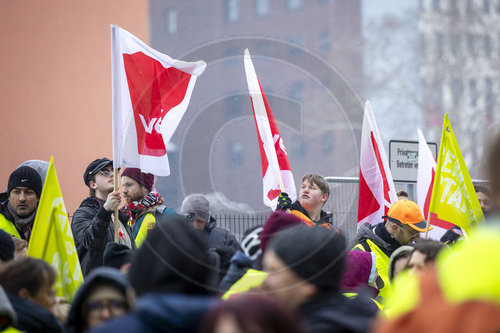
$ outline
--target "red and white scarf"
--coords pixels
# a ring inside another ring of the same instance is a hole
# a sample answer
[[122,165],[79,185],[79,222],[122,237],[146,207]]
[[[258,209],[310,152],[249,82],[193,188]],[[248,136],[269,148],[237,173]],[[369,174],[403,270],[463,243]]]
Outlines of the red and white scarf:
[[153,212],[156,210],[156,206],[158,206],[164,203],[164,199],[157,191],[154,187],[153,187],[149,194],[140,200],[138,201],[134,201],[127,205],[122,208],[122,211],[126,214],[131,217],[132,224],[135,223],[137,218],[145,213],[149,212]]

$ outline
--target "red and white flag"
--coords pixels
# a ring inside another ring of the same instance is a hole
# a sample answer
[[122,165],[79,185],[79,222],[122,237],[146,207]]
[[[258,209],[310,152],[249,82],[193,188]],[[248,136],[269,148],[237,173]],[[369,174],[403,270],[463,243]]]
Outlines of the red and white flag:
[[263,177],[263,200],[265,205],[275,209],[280,192],[286,192],[294,202],[296,198],[296,189],[286,150],[270,107],[268,101],[256,74],[248,49],[245,49],[244,56],[244,63],[247,82],[257,129],[259,147],[260,151]]
[[160,176],[168,176],[170,172],[166,148],[188,106],[197,76],[201,75],[207,66],[204,61],[188,62],[176,60],[150,47],[128,32],[115,25],[111,25],[112,70],[113,146],[113,160],[115,168],[123,166],[140,168],[144,172],[150,173]]
[[370,102],[366,101],[362,129],[360,161],[359,186],[358,213],[358,228],[362,225],[367,222],[373,225],[377,224],[383,221],[382,217],[386,214],[392,204],[397,201],[397,197],[392,177],[377,125]]
[[[436,161],[420,129],[417,129],[419,140],[418,167],[416,191],[417,191],[417,202],[422,212],[425,219],[429,219],[429,209],[436,169]],[[445,221],[437,219],[431,219],[430,223],[434,227],[428,233],[428,237],[437,240],[439,240],[444,233],[454,225]]]

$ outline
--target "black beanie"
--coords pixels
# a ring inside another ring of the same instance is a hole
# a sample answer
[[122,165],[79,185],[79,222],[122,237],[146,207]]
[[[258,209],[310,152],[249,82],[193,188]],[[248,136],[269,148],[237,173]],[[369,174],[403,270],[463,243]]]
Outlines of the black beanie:
[[27,166],[23,166],[18,168],[12,172],[9,178],[8,183],[8,193],[10,194],[11,190],[17,187],[27,187],[33,190],[37,195],[39,199],[42,191],[42,183],[41,178],[38,172],[34,169]]
[[273,250],[280,259],[293,271],[301,278],[316,286],[320,291],[338,291],[342,274],[345,259],[346,243],[344,237],[332,231],[325,228],[301,226],[296,226],[279,232],[273,237],[268,247]]
[[212,277],[216,270],[212,263],[208,250],[208,240],[204,232],[194,229],[188,222],[187,217],[178,215],[170,215],[163,218],[149,234],[137,252],[130,268],[129,277],[132,284],[139,296],[148,292],[163,293],[167,292],[188,294],[205,295],[210,294],[215,290]]
[[126,263],[131,263],[133,259],[133,251],[126,245],[113,242],[106,243],[106,245],[103,256],[103,265],[119,269]]
[[11,235],[4,231],[5,230],[0,229],[0,259],[3,261],[8,261],[14,259],[15,245]]

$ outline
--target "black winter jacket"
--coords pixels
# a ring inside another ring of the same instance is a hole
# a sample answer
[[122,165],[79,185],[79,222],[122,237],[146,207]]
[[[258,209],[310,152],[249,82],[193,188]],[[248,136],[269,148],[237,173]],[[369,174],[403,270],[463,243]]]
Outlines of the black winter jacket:
[[214,249],[225,247],[234,250],[231,256],[238,250],[240,250],[240,246],[237,240],[233,234],[227,230],[222,228],[216,227],[216,220],[212,217],[210,217],[210,220],[205,230],[208,234],[209,248]]
[[[84,277],[93,269],[103,265],[103,255],[107,243],[114,241],[114,226],[111,222],[111,216],[113,212],[108,212],[102,207],[105,201],[94,197],[88,197],[83,201],[78,209],[74,213],[71,226],[82,271]],[[128,220],[128,216],[120,212],[119,218],[123,229],[127,232],[130,237],[132,245],[132,250],[136,249],[131,227],[127,224]]]
[[330,293],[319,296],[300,306],[299,313],[302,317],[306,328],[306,332],[315,333],[361,333],[368,332],[378,309],[371,299],[362,291],[357,297],[350,299],[339,293]]
[[37,304],[13,294],[8,293],[9,300],[13,307],[18,317],[17,323],[12,326],[23,332],[34,333],[55,333],[62,332],[62,327],[52,313]]

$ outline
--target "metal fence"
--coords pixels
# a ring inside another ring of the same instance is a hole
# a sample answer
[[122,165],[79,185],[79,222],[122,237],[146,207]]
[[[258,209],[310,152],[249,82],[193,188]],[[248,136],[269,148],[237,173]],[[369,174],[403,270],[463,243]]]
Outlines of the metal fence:
[[[332,214],[334,226],[340,230],[349,242],[356,234],[357,224],[358,194],[358,177],[325,177],[330,185],[330,196],[323,209]],[[267,215],[217,215],[216,217],[218,226],[232,231],[240,242],[246,229],[263,224],[267,218]],[[416,201],[416,184],[407,182],[394,182],[396,191],[404,190],[408,193],[410,199]],[[474,185],[483,184],[487,184],[486,180],[473,180]]]

